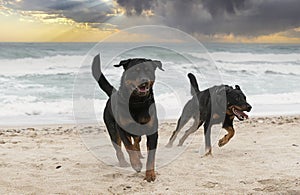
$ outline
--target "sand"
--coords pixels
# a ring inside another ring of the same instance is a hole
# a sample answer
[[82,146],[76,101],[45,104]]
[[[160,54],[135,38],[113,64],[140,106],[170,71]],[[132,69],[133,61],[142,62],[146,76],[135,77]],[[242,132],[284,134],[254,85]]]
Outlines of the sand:
[[[160,147],[163,152],[160,155],[177,151],[182,152],[177,158],[168,156],[158,157],[157,179],[154,183],[143,182],[144,172],[136,173],[131,168],[126,170],[117,168],[117,161],[112,150],[106,150],[111,157],[112,164],[101,162],[94,153],[88,149],[84,140],[84,136],[95,137],[95,144],[100,131],[106,133],[104,125],[61,125],[20,127],[12,128],[4,127],[0,128],[0,194],[7,194],[136,194],[260,194],[264,193],[287,194],[300,194],[300,116],[286,116],[282,117],[256,117],[243,122],[235,121],[236,134],[228,144],[221,148],[215,144],[213,148],[213,156],[203,157],[198,151],[203,145],[203,126],[195,133],[194,138],[188,146],[187,142],[181,151],[177,148],[178,138],[172,149],[165,150],[163,146],[174,129],[176,125],[175,121],[166,121],[160,124]],[[226,132],[222,130],[217,136],[223,136]],[[170,161],[161,162],[166,159]]]

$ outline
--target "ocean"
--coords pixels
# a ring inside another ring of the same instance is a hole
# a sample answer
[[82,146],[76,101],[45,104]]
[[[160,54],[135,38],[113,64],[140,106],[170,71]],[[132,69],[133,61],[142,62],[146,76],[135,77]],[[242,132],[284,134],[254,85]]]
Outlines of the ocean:
[[88,123],[102,120],[102,112],[107,98],[92,78],[90,69],[93,55],[99,52],[104,60],[101,66],[104,73],[117,89],[120,82],[120,77],[122,73],[122,68],[116,68],[112,66],[121,60],[132,57],[145,57],[162,61],[165,72],[157,70],[157,79],[154,90],[158,109],[158,115],[160,119],[177,119],[185,102],[191,98],[189,81],[186,75],[191,72],[197,76],[199,85],[201,89],[222,83],[230,85],[240,85],[253,109],[248,116],[253,116],[300,114],[300,45],[292,44],[243,44],[203,43],[209,53],[199,53],[192,45],[181,43],[165,43],[161,48],[147,44],[143,47],[136,48],[134,43],[106,43],[97,51],[96,43],[0,43],[0,126],[42,124],[62,124],[80,122]]

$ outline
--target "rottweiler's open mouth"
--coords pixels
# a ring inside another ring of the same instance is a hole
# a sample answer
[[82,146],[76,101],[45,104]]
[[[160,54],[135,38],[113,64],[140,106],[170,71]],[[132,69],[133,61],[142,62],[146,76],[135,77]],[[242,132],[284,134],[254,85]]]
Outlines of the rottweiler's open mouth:
[[246,114],[242,111],[234,107],[232,109],[233,114],[240,120],[241,120],[241,121],[245,119],[245,118],[248,119],[248,115]]
[[139,93],[147,93],[149,90],[149,85],[147,82],[145,83],[140,84],[137,88],[136,88]]

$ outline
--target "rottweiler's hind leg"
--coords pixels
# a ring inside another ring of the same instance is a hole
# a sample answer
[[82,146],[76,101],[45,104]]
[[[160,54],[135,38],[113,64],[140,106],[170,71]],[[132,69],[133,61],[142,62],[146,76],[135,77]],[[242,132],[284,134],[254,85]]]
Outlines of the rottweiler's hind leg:
[[178,118],[177,126],[175,131],[173,131],[172,135],[169,140],[168,144],[165,146],[169,148],[172,147],[173,143],[175,140],[177,136],[180,131],[187,123],[192,117],[196,119],[196,118],[200,118],[199,117],[200,112],[199,114],[198,102],[197,98],[194,98],[187,102],[187,103],[184,107],[181,115],[179,119]]
[[194,133],[203,123],[203,121],[199,121],[199,119],[198,118],[194,118],[194,122],[192,126],[187,130],[186,129],[185,133],[179,141],[179,142],[178,146],[182,146],[184,142],[190,134]]
[[171,148],[173,146],[173,142],[174,142],[178,134],[183,127],[189,120],[191,118],[183,117],[181,116],[178,120],[176,129],[173,132],[171,136],[167,145],[166,146],[167,148]]
[[205,122],[204,127],[205,144],[205,155],[203,156],[207,156],[212,155],[211,139],[211,127],[213,126],[208,123],[210,122]]

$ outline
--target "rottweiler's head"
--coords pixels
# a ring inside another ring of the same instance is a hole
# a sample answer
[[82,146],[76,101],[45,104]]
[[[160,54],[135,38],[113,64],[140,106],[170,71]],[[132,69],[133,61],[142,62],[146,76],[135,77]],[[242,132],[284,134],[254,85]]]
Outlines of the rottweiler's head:
[[121,84],[122,89],[125,90],[124,89],[131,94],[135,96],[140,96],[140,97],[148,95],[152,89],[153,85],[155,81],[155,73],[156,67],[163,71],[162,64],[160,61],[141,58],[132,58],[134,59],[129,59],[121,61],[118,65],[113,65],[117,67],[123,66],[124,70],[122,77]]
[[229,87],[226,88],[227,104],[227,109],[226,113],[229,115],[234,115],[241,121],[248,117],[248,115],[243,112],[245,111],[250,112],[252,108],[250,104],[248,103],[247,102],[246,97],[239,86],[237,85],[236,84],[235,88]]

